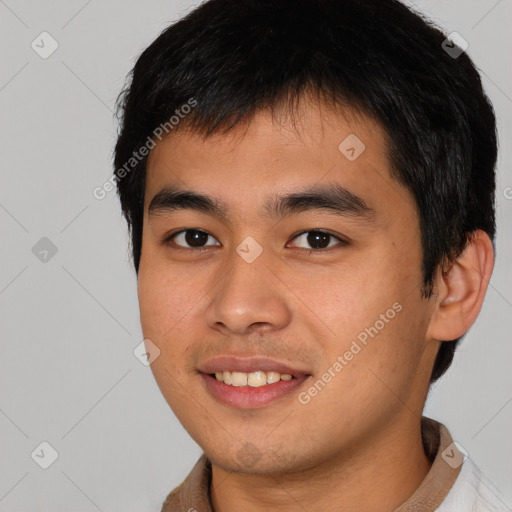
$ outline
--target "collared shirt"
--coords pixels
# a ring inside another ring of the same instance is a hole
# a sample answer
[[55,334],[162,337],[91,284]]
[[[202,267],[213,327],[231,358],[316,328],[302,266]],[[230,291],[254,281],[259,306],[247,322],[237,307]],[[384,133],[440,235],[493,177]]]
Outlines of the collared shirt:
[[[511,512],[498,493],[495,487],[487,480],[470,460],[464,456],[453,441],[449,432],[445,426],[424,416],[422,420],[422,436],[425,452],[432,463],[430,470],[413,495],[397,508],[395,512]],[[185,480],[168,495],[160,512],[214,512],[209,493],[212,471],[211,462],[203,453]]]

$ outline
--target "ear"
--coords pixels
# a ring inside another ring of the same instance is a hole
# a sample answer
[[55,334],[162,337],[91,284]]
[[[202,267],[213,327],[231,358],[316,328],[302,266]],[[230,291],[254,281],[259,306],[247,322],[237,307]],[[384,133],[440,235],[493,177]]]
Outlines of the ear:
[[492,272],[494,264],[494,251],[492,243],[488,235],[483,231],[479,229],[474,231],[461,255],[446,268],[439,270],[435,285],[438,290],[436,303],[427,332],[427,338],[443,341],[455,340],[465,334],[476,319],[480,311]]

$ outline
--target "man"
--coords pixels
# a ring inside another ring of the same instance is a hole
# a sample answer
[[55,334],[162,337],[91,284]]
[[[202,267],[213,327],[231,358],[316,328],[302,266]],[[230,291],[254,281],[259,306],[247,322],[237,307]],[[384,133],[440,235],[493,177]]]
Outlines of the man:
[[493,487],[458,449],[445,426],[421,416],[430,384],[448,369],[457,344],[480,312],[494,262],[495,117],[470,58],[450,39],[400,3],[392,0],[284,2],[209,0],[163,32],[139,57],[130,83],[121,98],[122,124],[115,155],[115,174],[123,211],[130,227],[143,331],[154,377],[172,410],[204,453],[184,482],[168,495],[161,511],[306,510],[339,511],[422,511],[507,510]]

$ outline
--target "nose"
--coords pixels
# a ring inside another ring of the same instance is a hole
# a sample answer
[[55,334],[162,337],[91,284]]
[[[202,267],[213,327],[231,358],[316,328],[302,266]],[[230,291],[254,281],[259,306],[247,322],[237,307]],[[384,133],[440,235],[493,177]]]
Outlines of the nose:
[[268,265],[270,258],[264,252],[254,261],[250,263],[246,261],[235,252],[231,256],[230,260],[218,270],[225,275],[209,297],[205,313],[206,324],[211,328],[221,331],[225,334],[238,335],[250,334],[256,331],[264,333],[285,328],[291,320],[292,314],[286,288],[277,276],[276,270],[271,270]]

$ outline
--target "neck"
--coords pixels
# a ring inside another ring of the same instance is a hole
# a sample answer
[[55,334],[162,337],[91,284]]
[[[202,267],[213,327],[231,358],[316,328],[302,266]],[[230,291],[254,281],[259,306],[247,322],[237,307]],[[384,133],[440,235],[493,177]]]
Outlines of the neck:
[[357,510],[362,512],[393,511],[414,493],[429,471],[431,464],[423,449],[420,418],[414,417],[408,411],[409,417],[404,424],[404,418],[380,431],[376,437],[361,444],[361,449],[356,450],[349,456],[337,453],[328,461],[321,461],[315,466],[293,474],[255,475],[230,472],[212,464],[211,501],[215,511],[234,512],[242,509],[248,512],[261,512],[277,506],[280,511],[317,510],[342,512]]

